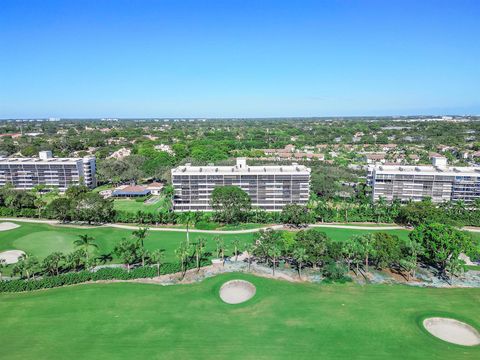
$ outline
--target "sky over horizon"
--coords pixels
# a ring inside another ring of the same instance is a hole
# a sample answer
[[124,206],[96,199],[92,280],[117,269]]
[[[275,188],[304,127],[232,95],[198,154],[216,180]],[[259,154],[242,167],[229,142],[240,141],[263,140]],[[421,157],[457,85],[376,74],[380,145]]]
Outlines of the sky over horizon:
[[480,114],[480,1],[470,0],[375,1],[371,0],[278,1],[266,0],[183,1],[177,0],[79,0],[75,1],[1,0],[0,5],[0,118],[74,117],[230,117],[333,116],[435,114]]

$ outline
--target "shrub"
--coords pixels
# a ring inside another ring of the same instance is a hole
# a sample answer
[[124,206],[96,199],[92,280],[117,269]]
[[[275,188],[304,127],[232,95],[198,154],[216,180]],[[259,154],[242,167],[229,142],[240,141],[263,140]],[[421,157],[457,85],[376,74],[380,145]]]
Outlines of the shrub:
[[[129,272],[122,268],[103,268],[95,272],[86,271],[66,273],[55,276],[48,276],[35,280],[30,280],[20,279],[16,280],[0,281],[0,292],[20,292],[59,287],[67,285],[72,285],[90,281],[109,280],[127,280],[141,278],[151,278],[157,276],[157,271],[156,267],[139,267],[133,269]],[[181,271],[179,263],[163,263],[160,268],[160,275],[175,273]],[[194,264],[189,264],[188,269],[194,268]],[[207,263],[203,261],[203,266]]]
[[219,224],[215,222],[200,221],[196,223],[195,224],[195,228],[201,230],[214,230],[218,228],[219,226]]

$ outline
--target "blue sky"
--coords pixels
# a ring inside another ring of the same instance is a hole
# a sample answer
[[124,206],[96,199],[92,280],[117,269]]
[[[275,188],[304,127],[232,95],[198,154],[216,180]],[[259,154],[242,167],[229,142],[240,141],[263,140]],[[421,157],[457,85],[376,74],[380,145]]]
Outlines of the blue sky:
[[1,0],[0,5],[0,118],[20,117],[241,117],[426,114],[480,114],[480,0],[355,1],[351,0],[283,1],[255,0],[191,1],[131,0],[57,1]]

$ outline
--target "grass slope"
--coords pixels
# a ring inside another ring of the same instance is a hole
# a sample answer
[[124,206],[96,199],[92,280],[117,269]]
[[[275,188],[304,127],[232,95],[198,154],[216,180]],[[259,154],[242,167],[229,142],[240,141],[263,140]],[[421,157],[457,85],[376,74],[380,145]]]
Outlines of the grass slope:
[[[104,284],[86,285],[20,294],[0,294],[0,317],[2,321],[2,344],[0,348],[1,357],[11,359],[174,359],[349,359],[480,359],[480,347],[469,348],[449,344],[433,337],[420,327],[421,320],[428,316],[452,316],[480,328],[480,315],[478,311],[480,300],[480,289],[427,289],[402,286],[371,285],[361,286],[352,284],[336,285],[294,284],[240,274],[228,274],[209,279],[193,285],[162,286],[139,284]],[[247,303],[235,306],[223,304],[217,295],[221,283],[233,278],[242,278],[253,282],[257,287],[257,295]]]
[[[0,251],[11,249],[18,249],[42,258],[55,251],[69,252],[74,249],[73,241],[77,239],[79,234],[88,234],[94,237],[99,247],[95,252],[97,255],[101,254],[110,253],[118,242],[123,238],[131,238],[131,230],[118,229],[106,227],[90,228],[83,229],[32,223],[19,223],[20,227],[16,229],[8,231],[0,232]],[[186,238],[186,234],[177,232],[167,232],[151,231],[145,241],[145,247],[150,250],[159,249],[165,249],[166,261],[176,261],[174,251],[180,242]],[[225,234],[221,236],[228,245],[233,239],[237,238],[246,243],[250,243],[253,238],[253,234],[243,234],[233,235]],[[215,249],[214,235],[208,234],[190,233],[190,240],[194,242],[197,237],[202,236],[208,238],[208,243],[207,250],[212,251]]]
[[[94,237],[99,248],[95,251],[97,255],[111,252],[121,239],[131,237],[131,230],[118,229],[106,227],[90,228],[82,229],[64,226],[54,226],[46,224],[28,223],[21,222],[19,228],[12,230],[0,232],[0,251],[14,249],[22,250],[33,255],[43,258],[54,251],[69,252],[74,249],[73,243],[80,234],[88,234]],[[186,238],[186,233],[150,231],[145,243],[146,248],[150,250],[159,249],[165,249],[166,261],[175,261],[174,251],[182,240]],[[372,232],[372,230],[361,230],[326,228],[318,229],[336,240],[345,240],[352,236]],[[238,238],[243,243],[250,243],[254,236],[253,232],[246,234],[219,234],[225,241],[227,248],[233,239]],[[207,251],[215,251],[214,234],[190,233],[191,241],[195,241],[196,237],[202,236],[207,238]],[[396,234],[404,240],[408,235],[408,230],[384,230],[392,234]],[[294,236],[295,232],[289,232],[286,236]],[[233,253],[233,248],[228,249]]]

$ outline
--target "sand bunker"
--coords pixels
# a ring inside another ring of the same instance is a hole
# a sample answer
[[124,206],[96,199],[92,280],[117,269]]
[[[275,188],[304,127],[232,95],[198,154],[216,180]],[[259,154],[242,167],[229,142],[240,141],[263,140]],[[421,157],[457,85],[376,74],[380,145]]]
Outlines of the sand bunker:
[[434,336],[448,342],[460,345],[469,346],[480,345],[480,333],[473,327],[465,323],[453,319],[447,318],[433,317],[435,318],[428,318],[423,321],[423,324],[427,331]]
[[250,299],[255,295],[256,291],[255,286],[251,283],[247,281],[241,280],[232,280],[223,284],[220,290],[220,298],[225,302],[229,304],[237,304],[242,303]]
[[0,231],[5,231],[14,229],[19,227],[20,226],[16,224],[11,222],[3,222],[1,223],[0,224]]
[[20,250],[7,250],[9,251],[0,252],[0,259],[6,260],[5,261],[5,263],[8,264],[13,264],[18,262],[18,258],[26,253]]

